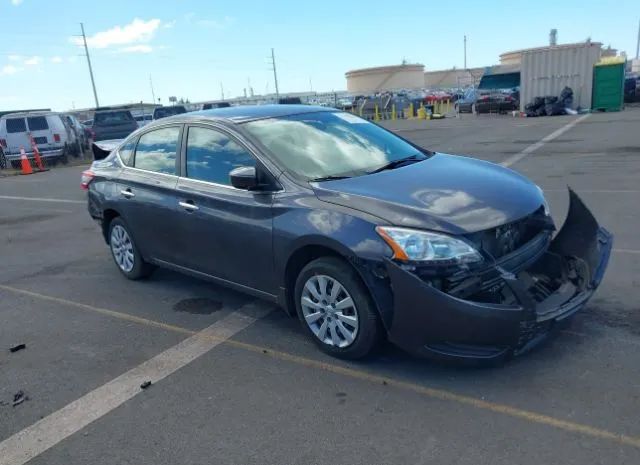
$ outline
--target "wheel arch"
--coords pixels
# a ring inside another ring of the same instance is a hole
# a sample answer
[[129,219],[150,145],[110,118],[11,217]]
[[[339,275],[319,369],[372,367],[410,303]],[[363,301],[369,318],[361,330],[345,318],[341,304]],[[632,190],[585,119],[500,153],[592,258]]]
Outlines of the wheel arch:
[[364,267],[358,265],[361,260],[356,256],[345,246],[339,243],[333,241],[323,240],[306,242],[293,249],[289,255],[284,268],[284,273],[283,290],[281,299],[285,310],[289,315],[296,316],[296,308],[294,300],[296,279],[302,269],[309,263],[317,258],[326,257],[334,257],[340,259],[348,266],[354,270],[366,289],[377,312],[382,318],[382,313],[378,303],[375,298],[376,294],[371,288],[371,280],[364,275],[365,271]]
[[120,213],[116,210],[112,208],[108,208],[103,211],[101,226],[102,224],[102,233],[106,243],[109,244],[109,229],[110,225],[114,218],[121,217]]

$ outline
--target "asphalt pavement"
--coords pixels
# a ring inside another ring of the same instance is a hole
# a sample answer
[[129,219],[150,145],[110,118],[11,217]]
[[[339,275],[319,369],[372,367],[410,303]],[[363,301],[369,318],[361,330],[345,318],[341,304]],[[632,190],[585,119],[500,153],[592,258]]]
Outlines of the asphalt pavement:
[[[159,269],[148,281],[129,282],[116,270],[98,227],[87,215],[84,192],[79,189],[81,167],[57,168],[45,173],[0,178],[0,396],[0,465],[31,464],[370,464],[640,464],[640,240],[639,236],[640,108],[618,113],[593,114],[575,123],[579,117],[518,118],[482,115],[433,121],[390,121],[382,124],[416,143],[438,151],[467,155],[507,165],[532,179],[545,190],[558,227],[567,213],[567,184],[579,194],[601,223],[615,234],[614,252],[603,284],[589,305],[557,336],[529,354],[498,367],[478,369],[445,366],[412,357],[387,344],[375,358],[362,362],[342,362],[321,354],[305,336],[297,322],[269,304],[209,283]],[[10,404],[19,389],[30,399],[15,407]],[[25,342],[26,348],[12,354],[7,348]],[[153,382],[146,390],[138,386],[146,379]]]

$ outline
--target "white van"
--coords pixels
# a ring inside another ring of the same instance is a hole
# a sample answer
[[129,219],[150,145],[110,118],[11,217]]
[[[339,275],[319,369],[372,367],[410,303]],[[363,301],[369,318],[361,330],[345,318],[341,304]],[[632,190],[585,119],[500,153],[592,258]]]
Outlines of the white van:
[[20,156],[20,149],[23,147],[28,156],[32,156],[33,152],[30,141],[29,134],[33,136],[41,156],[45,158],[58,158],[65,162],[67,161],[67,155],[75,153],[75,138],[70,128],[63,121],[61,116],[52,112],[24,112],[22,113],[13,113],[5,115],[0,118],[0,144],[3,149],[6,160],[11,161],[13,165],[19,164]]

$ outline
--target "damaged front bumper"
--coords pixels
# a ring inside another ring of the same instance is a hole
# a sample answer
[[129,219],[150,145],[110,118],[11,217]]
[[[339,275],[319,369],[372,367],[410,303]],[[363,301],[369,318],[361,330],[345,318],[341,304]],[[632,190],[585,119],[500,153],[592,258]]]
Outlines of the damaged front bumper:
[[443,288],[442,284],[427,280],[391,261],[387,261],[387,271],[393,293],[393,315],[388,331],[390,341],[407,350],[424,355],[470,359],[496,359],[523,353],[544,339],[559,321],[566,319],[584,306],[600,284],[607,266],[614,238],[607,230],[601,227],[577,195],[570,190],[570,206],[565,224],[552,241],[550,232],[542,232],[523,247],[483,268],[458,279],[455,286]]

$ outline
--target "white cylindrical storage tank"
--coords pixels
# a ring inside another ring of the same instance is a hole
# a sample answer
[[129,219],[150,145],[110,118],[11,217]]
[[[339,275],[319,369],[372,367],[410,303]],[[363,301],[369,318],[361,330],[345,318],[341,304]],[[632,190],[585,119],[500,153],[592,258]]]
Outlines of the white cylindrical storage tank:
[[398,89],[412,89],[424,87],[424,65],[420,64],[404,64],[398,65],[360,69],[349,71],[345,75],[347,81],[347,89],[351,94],[366,93]]

